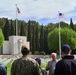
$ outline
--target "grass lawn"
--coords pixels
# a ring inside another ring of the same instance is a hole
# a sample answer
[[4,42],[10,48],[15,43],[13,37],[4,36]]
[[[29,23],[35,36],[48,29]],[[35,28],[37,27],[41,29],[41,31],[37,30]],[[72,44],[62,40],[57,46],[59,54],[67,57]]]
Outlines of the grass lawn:
[[14,61],[12,60],[6,65],[7,67],[7,75],[10,75],[11,67],[11,63]]

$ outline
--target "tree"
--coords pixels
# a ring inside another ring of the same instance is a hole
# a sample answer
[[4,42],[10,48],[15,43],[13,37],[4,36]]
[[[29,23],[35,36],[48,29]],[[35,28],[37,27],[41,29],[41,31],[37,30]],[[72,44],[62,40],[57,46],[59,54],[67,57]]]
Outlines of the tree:
[[21,23],[20,34],[20,36],[25,36],[26,32],[25,34],[25,28],[23,24],[23,20]]
[[36,35],[35,38],[36,48],[37,52],[39,50],[39,46],[38,37],[38,25],[36,23],[36,28],[35,35]]
[[16,20],[14,20],[14,24],[15,34],[16,36]]
[[73,22],[71,17],[70,22],[70,29],[71,27],[74,31],[74,27]]
[[31,23],[29,19],[28,24],[28,31],[27,29],[28,32],[27,37],[27,41],[31,42],[30,43],[30,51],[32,47],[32,43],[31,34]]
[[35,28],[36,27],[32,26],[32,51],[33,55],[35,51]]
[[4,30],[4,34],[5,40],[8,40],[9,39],[10,31],[9,22],[7,18],[5,23]]
[[2,31],[0,27],[0,48],[3,44],[4,40],[4,36]]
[[15,35],[15,33],[14,26],[12,21],[11,19],[11,24],[10,35]]
[[46,27],[46,29],[44,31],[44,50],[47,54],[48,52],[48,40],[47,42],[48,38],[48,27]]
[[[65,44],[69,44],[71,47],[71,49],[76,49],[76,32],[71,29],[67,28],[61,28],[60,30],[61,34],[61,45]],[[50,50],[59,50],[59,29],[57,28],[56,28],[48,34],[48,45]]]
[[0,19],[0,27],[2,30],[5,24],[4,20],[1,18]]
[[[37,25],[38,27],[39,23],[33,20],[31,20],[30,23],[30,28],[31,34],[31,38],[30,43],[31,41],[31,45],[32,53],[34,49],[34,51],[38,50],[38,44],[39,46],[38,41],[38,36],[39,32],[36,31],[38,31],[37,27],[38,29]],[[37,32],[37,33],[36,34],[36,32]]]
[[27,38],[28,36],[27,40],[30,41],[31,39],[31,24],[29,19],[28,24],[28,34]]
[[[60,23],[60,27],[62,28],[70,26],[68,24],[62,21]],[[57,24],[57,27],[59,27],[59,23],[55,23]]]
[[44,34],[43,25],[41,26],[40,35],[40,51],[43,51],[44,49]]

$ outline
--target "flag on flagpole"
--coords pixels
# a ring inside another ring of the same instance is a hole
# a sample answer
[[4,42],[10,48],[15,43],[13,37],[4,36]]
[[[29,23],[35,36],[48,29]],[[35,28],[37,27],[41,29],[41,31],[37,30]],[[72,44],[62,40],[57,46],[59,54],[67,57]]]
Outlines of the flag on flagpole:
[[59,18],[64,18],[64,14],[63,13],[59,13]]
[[21,13],[18,7],[17,8],[17,13],[20,14]]

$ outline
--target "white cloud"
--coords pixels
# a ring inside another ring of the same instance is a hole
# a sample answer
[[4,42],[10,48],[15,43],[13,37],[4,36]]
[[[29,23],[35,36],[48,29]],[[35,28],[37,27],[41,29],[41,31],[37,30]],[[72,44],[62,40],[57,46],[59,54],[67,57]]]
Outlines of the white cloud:
[[[53,20],[57,21],[58,10],[59,11],[65,13],[65,17],[67,17],[71,16],[69,17],[76,16],[76,13],[74,12],[68,12],[75,9],[76,4],[76,0],[72,1],[74,0],[1,0],[0,3],[0,14],[1,12],[0,16],[4,16],[5,17],[6,16],[11,18],[14,19],[16,18],[16,9],[15,4],[17,4],[21,12],[22,13],[18,15],[19,20],[20,19],[24,19],[24,21],[27,17],[28,19],[32,18],[36,20],[39,20],[43,18],[46,18],[46,21],[48,17],[49,18]],[[56,16],[56,20],[55,18]]]

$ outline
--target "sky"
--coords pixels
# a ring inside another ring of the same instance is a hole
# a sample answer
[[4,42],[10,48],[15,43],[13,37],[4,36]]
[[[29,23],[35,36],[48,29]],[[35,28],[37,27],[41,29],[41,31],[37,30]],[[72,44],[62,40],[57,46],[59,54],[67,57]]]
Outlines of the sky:
[[[74,19],[73,20],[73,23],[76,23],[76,0],[1,0],[0,3],[0,18],[5,17],[7,17],[9,19],[14,19],[12,20],[16,19],[16,5],[17,3],[17,7],[20,9],[21,13],[19,14],[17,14],[17,18],[20,20],[24,20],[24,21],[28,22],[28,20],[34,20],[40,23],[40,24],[47,25],[49,23],[56,23],[62,21],[69,23],[70,23],[70,18]],[[59,20],[58,13],[59,15],[58,10],[59,12],[64,14],[64,18],[60,19]]]

